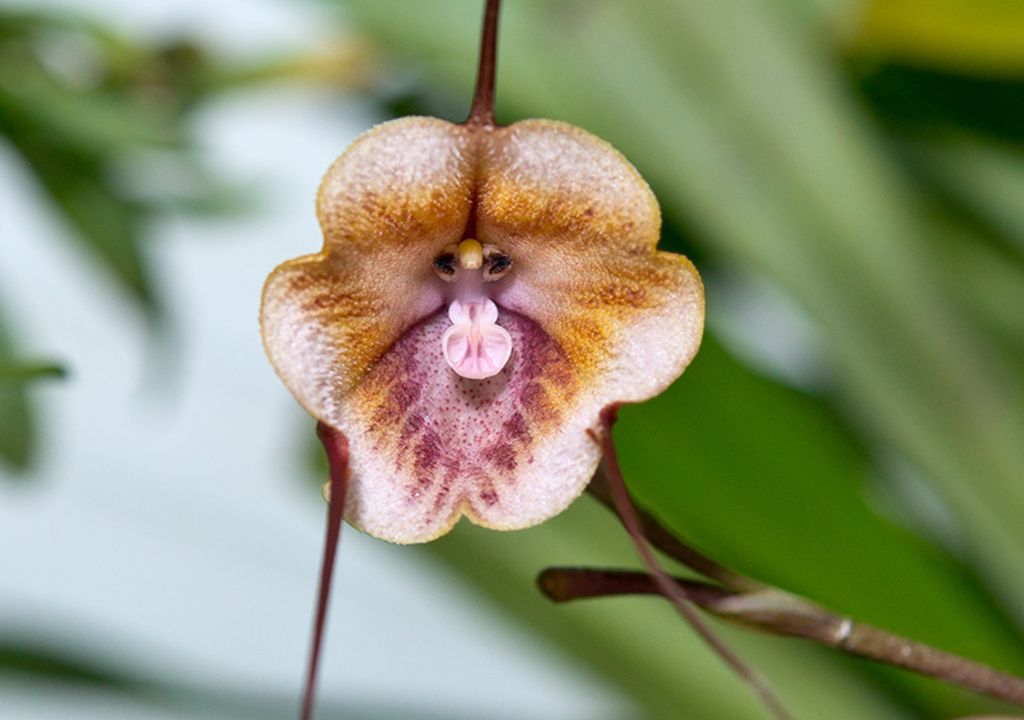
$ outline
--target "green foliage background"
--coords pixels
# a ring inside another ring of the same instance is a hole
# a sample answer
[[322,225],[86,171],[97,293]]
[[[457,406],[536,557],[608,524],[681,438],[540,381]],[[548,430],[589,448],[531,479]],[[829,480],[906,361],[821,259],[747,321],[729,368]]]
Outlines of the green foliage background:
[[[665,247],[694,257],[707,282],[709,327],[703,349],[684,377],[663,397],[623,412],[617,435],[628,481],[638,499],[671,527],[726,563],[874,624],[1024,674],[1024,140],[1024,12],[1014,3],[904,0],[855,3],[836,0],[648,0],[644,2],[509,0],[502,23],[498,85],[498,120],[548,116],[577,124],[611,142],[636,164],[663,203]],[[201,162],[178,130],[191,106],[247,82],[297,82],[310,63],[222,68],[183,39],[155,49],[117,36],[101,24],[5,14],[0,21],[0,133],[22,154],[104,272],[158,317],[160,303],[147,278],[145,220],[153,214],[226,195],[205,178],[187,198],[138,198],[107,182],[104,168],[115,154],[161,149],[202,178]],[[618,599],[555,607],[542,600],[532,581],[545,565],[634,566],[629,546],[605,512],[584,499],[560,518],[532,531],[499,535],[464,526],[429,547],[404,551],[439,556],[515,622],[621,687],[651,718],[761,718],[745,691],[656,599]],[[361,78],[382,112],[421,112],[461,120],[472,83],[480,14],[477,0],[337,0],[336,5],[363,31],[387,69]],[[800,718],[945,718],[1000,710],[1000,706],[948,687],[802,645],[722,629],[764,673]],[[30,379],[55,370],[19,354],[14,336],[0,331],[0,453],[11,467],[29,468],[33,433]],[[761,326],[747,345],[738,337],[729,297],[738,287],[748,303],[790,307],[808,326],[806,373],[781,372],[756,349],[777,330]],[[108,80],[85,91],[61,83],[32,59],[32,41],[40,33],[83,33],[95,38]]]

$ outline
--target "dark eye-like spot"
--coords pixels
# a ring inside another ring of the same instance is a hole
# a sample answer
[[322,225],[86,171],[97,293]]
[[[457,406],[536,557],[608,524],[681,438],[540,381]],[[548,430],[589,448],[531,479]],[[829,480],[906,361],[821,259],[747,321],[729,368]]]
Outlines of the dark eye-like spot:
[[439,275],[449,277],[454,276],[456,268],[456,259],[454,254],[448,253],[436,258],[433,262],[433,266],[435,270]]
[[487,274],[490,278],[497,278],[504,274],[511,268],[512,264],[511,258],[504,254],[500,253],[495,253],[487,257],[487,266],[486,270]]

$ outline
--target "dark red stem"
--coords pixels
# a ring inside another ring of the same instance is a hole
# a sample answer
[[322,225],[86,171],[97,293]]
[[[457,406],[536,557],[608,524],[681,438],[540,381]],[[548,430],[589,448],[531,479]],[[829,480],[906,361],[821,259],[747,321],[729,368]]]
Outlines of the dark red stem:
[[329,483],[327,525],[322,561],[313,633],[302,705],[299,716],[300,720],[311,720],[313,716],[319,663],[335,562],[348,483],[349,447],[344,434],[322,422],[317,423],[317,434],[324,448],[329,466]]
[[[584,599],[610,597],[625,595],[661,595],[660,590],[655,580],[649,573],[619,570],[571,567],[550,567],[541,572],[537,579],[541,591],[554,602],[561,603]],[[674,576],[674,581],[690,601],[702,608],[713,610],[716,604],[734,597],[736,593],[708,583]]]
[[698,614],[684,592],[658,563],[644,536],[638,512],[632,502],[621,473],[612,436],[612,427],[617,418],[617,406],[612,405],[605,408],[601,414],[601,434],[599,439],[602,445],[606,475],[613,504],[620,519],[634,543],[635,547],[662,595],[669,600],[683,618],[715,653],[727,665],[750,687],[776,720],[790,720],[792,717],[775,696],[766,683],[727,646],[714,633]]
[[[803,638],[854,656],[899,667],[973,690],[1003,701],[1024,705],[1024,678],[1017,677],[982,664],[836,614],[812,602],[777,589],[762,586],[752,591],[739,591],[679,577],[673,580],[691,602],[725,620],[777,635]],[[646,573],[619,570],[555,567],[544,570],[537,580],[541,590],[554,602],[634,594],[662,594],[654,578]]]
[[495,127],[494,101],[498,20],[501,0],[487,0],[483,23],[476,87],[470,113],[465,124],[482,127]]
[[[762,584],[727,568],[689,544],[683,542],[662,525],[652,515],[637,507],[636,512],[645,539],[657,549],[695,571],[720,583],[731,590],[748,592],[763,588]],[[586,489],[588,493],[612,511],[616,511],[607,474],[600,468]]]

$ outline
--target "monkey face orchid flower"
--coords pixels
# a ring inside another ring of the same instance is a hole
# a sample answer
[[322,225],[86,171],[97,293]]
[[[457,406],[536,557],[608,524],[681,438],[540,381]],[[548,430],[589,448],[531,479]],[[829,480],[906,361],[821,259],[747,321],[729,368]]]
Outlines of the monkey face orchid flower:
[[280,264],[266,281],[261,312],[262,337],[273,367],[305,410],[349,438],[351,476],[344,511],[347,521],[372,535],[398,543],[426,542],[447,532],[462,515],[486,527],[508,530],[532,526],[559,513],[583,491],[600,461],[601,449],[591,434],[605,405],[650,399],[679,376],[698,348],[703,326],[703,291],[697,272],[685,257],[655,250],[660,228],[659,207],[646,182],[618,152],[590,134],[563,123],[533,120],[502,127],[457,125],[431,118],[406,118],[386,123],[362,135],[329,169],[318,192],[317,211],[325,239],[322,251]]

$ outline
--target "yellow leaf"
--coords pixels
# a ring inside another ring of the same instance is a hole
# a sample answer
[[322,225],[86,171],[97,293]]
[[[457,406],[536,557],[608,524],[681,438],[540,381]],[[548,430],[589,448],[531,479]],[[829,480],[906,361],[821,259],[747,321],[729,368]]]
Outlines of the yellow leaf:
[[881,54],[901,61],[970,73],[1009,76],[1024,74],[1024,2],[1020,0],[869,0],[860,17],[859,25],[853,38],[853,48],[859,53]]

